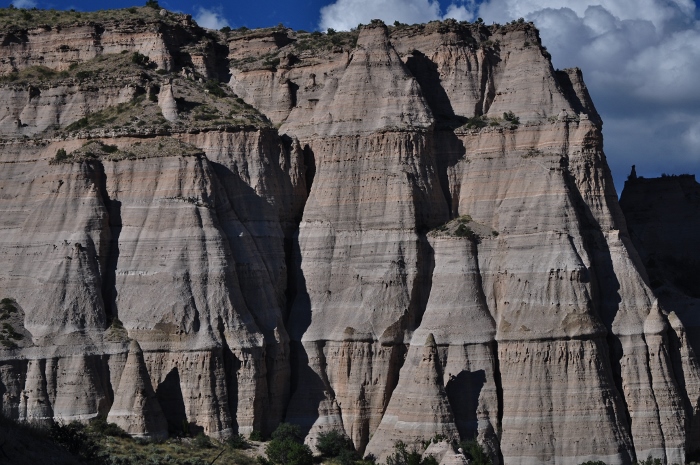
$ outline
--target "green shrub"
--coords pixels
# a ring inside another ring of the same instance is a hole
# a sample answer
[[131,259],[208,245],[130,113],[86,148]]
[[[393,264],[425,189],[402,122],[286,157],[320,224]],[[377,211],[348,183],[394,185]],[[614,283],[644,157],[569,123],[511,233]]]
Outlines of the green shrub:
[[9,318],[12,313],[16,313],[18,310],[16,306],[16,302],[10,298],[3,298],[0,302],[0,320],[4,320]]
[[2,336],[4,340],[8,340],[12,339],[17,340],[21,340],[25,337],[21,334],[16,332],[13,326],[10,323],[4,322],[2,324],[2,330],[0,330],[0,336]]
[[323,457],[339,457],[343,451],[347,451],[354,452],[354,445],[351,439],[345,433],[335,430],[324,432],[319,434],[316,446]]
[[210,448],[214,446],[213,445],[210,438],[203,433],[200,432],[194,437],[193,442],[193,446],[198,449]]
[[288,423],[280,423],[276,430],[272,434],[271,436],[273,440],[278,440],[283,441],[288,439],[299,443],[303,443],[303,435],[299,426],[294,424]]
[[99,444],[87,433],[85,425],[77,422],[72,422],[66,425],[59,423],[52,424],[49,431],[49,437],[67,449],[71,453],[89,461],[93,461],[97,459],[99,451]]
[[227,443],[232,449],[241,450],[248,449],[250,446],[244,436],[240,434],[236,434],[229,439]]
[[311,465],[313,462],[313,456],[310,448],[306,445],[293,440],[289,438],[283,440],[277,439],[272,439],[265,448],[265,452],[269,461],[274,464],[279,465]]
[[108,423],[104,418],[98,417],[90,421],[89,427],[92,431],[100,435],[116,437],[128,438],[131,436],[120,427],[113,423]]
[[151,8],[159,10],[161,8],[157,0],[147,0],[145,4],[145,6]]
[[[341,465],[356,465],[360,458],[359,454],[355,451],[345,449],[340,452],[337,458]],[[367,460],[368,462],[372,462],[371,460]]]
[[653,458],[650,456],[648,456],[647,459],[634,462],[635,465],[663,465],[663,461],[661,459],[657,458]]
[[401,441],[397,441],[394,446],[394,452],[386,458],[386,465],[438,465],[437,461],[434,457],[429,455],[424,458],[421,455],[414,446],[409,452],[408,446]]
[[80,71],[76,73],[76,77],[80,80],[84,80],[92,76],[92,72],[88,71]]
[[249,436],[250,441],[254,441],[261,442],[265,440],[265,439],[261,432],[257,430],[253,430]]
[[115,145],[102,144],[102,150],[107,153],[115,153],[119,150],[117,146]]
[[486,453],[480,444],[474,439],[462,442],[460,445],[464,452],[466,458],[470,460],[470,465],[492,465],[491,459]]
[[268,67],[272,67],[274,68],[278,66],[280,62],[280,58],[279,57],[275,57],[273,58],[267,58],[263,63],[264,66]]
[[150,60],[149,57],[138,52],[134,52],[132,55],[131,60],[134,63],[140,66],[147,66]]
[[511,123],[516,125],[520,124],[520,122],[519,117],[515,116],[515,114],[511,111],[507,112],[503,112],[503,119]]
[[469,227],[464,224],[460,224],[455,231],[455,235],[458,237],[465,237],[469,239],[474,239],[475,235],[473,231]]
[[66,131],[73,131],[81,129],[87,127],[89,124],[88,117],[86,116],[72,123],[66,127]]
[[209,79],[205,84],[205,89],[209,91],[210,94],[219,97],[225,97],[226,93],[221,87],[219,81],[214,79]]
[[479,129],[484,127],[487,126],[488,122],[487,118],[486,118],[479,116],[475,116],[475,117],[468,119],[466,126],[469,129]]
[[303,435],[299,426],[287,423],[281,423],[278,427],[272,434],[272,439],[265,448],[265,452],[270,463],[278,465],[311,465],[313,462],[313,456],[309,447],[303,443]]

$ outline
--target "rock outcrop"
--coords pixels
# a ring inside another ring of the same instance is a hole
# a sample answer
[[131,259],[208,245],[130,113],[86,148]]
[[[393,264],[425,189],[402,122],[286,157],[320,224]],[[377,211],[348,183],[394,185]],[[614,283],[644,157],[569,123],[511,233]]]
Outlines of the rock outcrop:
[[[682,462],[700,440],[700,374],[696,284],[677,264],[693,268],[697,185],[685,178],[665,179],[663,210],[647,197],[647,180],[631,180],[619,204],[602,148],[601,122],[578,69],[554,71],[533,24],[488,25],[451,21],[388,28],[379,21],[347,33],[311,34],[284,29],[220,32],[201,29],[187,17],[146,8],[95,13],[90,22],[63,12],[40,28],[13,9],[0,28],[0,93],[7,103],[0,111],[0,295],[1,299],[0,394],[3,415],[29,421],[109,419],[137,437],[202,432],[217,437],[273,431],[282,420],[300,425],[312,447],[322,431],[343,430],[361,452],[385,458],[398,439],[420,448],[434,439],[476,439],[496,464],[577,464],[591,459],[624,465],[651,455],[667,463]],[[427,448],[443,463],[466,463],[442,441]]]
[[660,414],[667,418],[684,418],[689,432],[686,436],[686,446],[689,452],[698,453],[700,448],[696,439],[700,433],[700,374],[697,361],[700,321],[697,316],[700,309],[700,250],[697,239],[700,228],[700,186],[693,175],[666,176],[648,179],[637,177],[634,173],[628,178],[620,199],[632,240],[648,273],[650,284],[658,301],[644,326],[652,339],[654,349],[649,354],[662,363],[670,363],[676,377],[670,381],[660,380],[656,382],[676,381],[668,387],[675,390],[684,403],[677,405],[665,405]]
[[115,393],[114,401],[107,417],[107,421],[115,423],[128,433],[133,435],[158,439],[167,437],[168,430],[166,421],[153,389],[144,360],[142,351],[137,341],[132,340],[129,347],[129,353],[124,368],[121,373],[119,384]]

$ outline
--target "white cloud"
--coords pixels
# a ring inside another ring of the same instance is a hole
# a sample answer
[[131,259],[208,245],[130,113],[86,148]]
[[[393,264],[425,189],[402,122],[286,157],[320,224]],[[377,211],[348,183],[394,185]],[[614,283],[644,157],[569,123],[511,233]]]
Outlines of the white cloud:
[[462,5],[458,5],[454,4],[449,5],[442,19],[451,18],[460,21],[471,21],[474,17],[474,13],[473,9],[467,6]]
[[694,157],[697,161],[697,157],[700,156],[700,123],[695,123],[690,126],[683,134],[683,142],[688,152],[689,157]]
[[348,30],[355,27],[361,23],[368,23],[373,19],[380,19],[388,23],[392,23],[397,20],[401,22],[410,24],[430,21],[440,16],[440,6],[438,0],[338,0],[334,3],[321,8],[321,17],[320,26],[322,30],[330,28],[338,30]]
[[37,2],[32,0],[14,0],[10,3],[17,8],[24,8],[28,9],[33,8],[37,6]]
[[198,6],[197,8],[197,12],[194,17],[196,22],[202,27],[212,29],[220,29],[226,26],[230,26],[227,20],[223,15],[223,12],[221,7],[209,9]]
[[373,19],[380,19],[389,24],[395,21],[409,24],[422,23],[438,19],[453,18],[459,20],[469,20],[473,18],[474,11],[473,0],[451,3],[443,14],[438,0],[336,0],[335,2],[322,8],[321,13],[320,28],[324,30],[331,28],[338,30],[348,30],[355,27],[360,23],[367,24]]

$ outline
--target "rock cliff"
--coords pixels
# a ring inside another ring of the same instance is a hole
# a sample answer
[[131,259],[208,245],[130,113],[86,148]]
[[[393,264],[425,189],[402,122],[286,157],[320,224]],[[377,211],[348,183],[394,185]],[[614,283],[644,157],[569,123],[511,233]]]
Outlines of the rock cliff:
[[[7,10],[1,15],[0,92],[7,104],[0,111],[0,292],[1,304],[0,392],[4,416],[44,422],[105,417],[138,437],[201,432],[217,437],[272,431],[283,420],[301,425],[311,446],[322,431],[342,429],[362,452],[384,458],[397,439],[418,444],[437,435],[448,440],[476,438],[497,464],[576,464],[590,459],[625,465],[651,455],[667,463],[681,463],[700,440],[700,366],[697,359],[696,286],[683,274],[671,275],[686,249],[676,241],[660,242],[648,233],[668,237],[662,228],[646,228],[644,211],[630,220],[629,212],[649,201],[632,200],[624,218],[603,152],[600,120],[578,69],[554,70],[532,23],[487,26],[451,21],[388,28],[379,21],[345,33],[305,33],[280,28],[223,32],[201,29],[187,16],[147,8],[85,13]],[[695,233],[677,210],[658,212],[677,222],[687,239]],[[667,190],[673,199],[692,198],[693,186],[690,194]]]

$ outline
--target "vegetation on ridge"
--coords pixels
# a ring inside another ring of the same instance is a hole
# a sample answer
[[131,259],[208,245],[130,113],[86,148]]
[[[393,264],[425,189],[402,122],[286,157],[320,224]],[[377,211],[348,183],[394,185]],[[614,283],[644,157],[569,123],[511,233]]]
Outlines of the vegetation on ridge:
[[25,337],[20,333],[18,333],[10,322],[6,321],[19,312],[14,299],[8,298],[3,298],[0,302],[0,321],[3,321],[0,325],[0,343],[3,347],[12,349],[18,347],[16,342],[21,340]]
[[72,10],[39,9],[35,8],[28,9],[11,7],[7,8],[0,8],[0,31],[10,31],[25,30],[37,27],[47,28],[66,27],[92,23],[118,23],[122,26],[141,25],[148,23],[160,22],[173,25],[177,24],[186,15],[174,13],[169,13],[164,16],[159,15],[160,10],[148,6],[140,7],[132,7],[120,9],[111,9],[83,12]]

